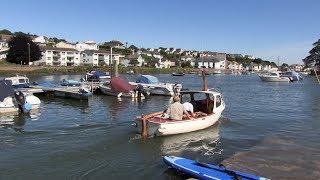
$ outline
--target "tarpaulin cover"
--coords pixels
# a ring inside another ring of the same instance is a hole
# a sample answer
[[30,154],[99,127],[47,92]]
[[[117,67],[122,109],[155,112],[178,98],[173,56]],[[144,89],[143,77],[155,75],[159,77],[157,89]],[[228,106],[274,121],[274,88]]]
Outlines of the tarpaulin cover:
[[139,75],[136,81],[136,83],[152,84],[158,84],[159,82],[158,78],[150,75]]
[[133,85],[129,84],[129,81],[120,77],[113,77],[110,82],[111,85],[111,89],[116,92],[129,93],[129,92],[134,90],[135,87]]
[[108,74],[104,72],[100,71],[95,71],[93,74],[94,77],[98,78],[102,76],[108,76]]
[[10,96],[14,96],[14,90],[12,86],[11,81],[5,80],[0,80],[0,101],[3,101],[6,97]]

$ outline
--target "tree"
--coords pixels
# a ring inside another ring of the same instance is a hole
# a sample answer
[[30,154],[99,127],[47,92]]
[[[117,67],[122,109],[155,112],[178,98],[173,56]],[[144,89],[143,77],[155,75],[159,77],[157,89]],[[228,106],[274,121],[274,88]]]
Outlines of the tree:
[[137,66],[139,63],[139,61],[137,59],[133,58],[134,59],[130,59],[129,64],[133,66]]
[[189,61],[185,61],[181,63],[181,67],[184,68],[189,67],[187,68],[192,68],[191,62]]
[[313,43],[313,45],[314,47],[309,51],[309,55],[305,58],[304,57],[303,61],[307,67],[316,66],[320,67],[320,38],[317,42]]
[[282,70],[283,71],[287,70],[288,66],[289,68],[288,64],[284,63],[280,66],[281,71]]
[[6,29],[2,29],[1,31],[0,29],[0,34],[12,35],[12,32]]
[[140,49],[133,45],[130,45],[129,48],[130,49],[134,51],[135,52],[136,52]]
[[8,42],[9,48],[7,56],[7,61],[18,64],[22,63],[24,64],[28,64],[29,60],[29,46],[30,44],[30,60],[31,62],[36,61],[40,59],[42,55],[40,49],[38,45],[34,43],[28,35],[21,34],[17,34]]

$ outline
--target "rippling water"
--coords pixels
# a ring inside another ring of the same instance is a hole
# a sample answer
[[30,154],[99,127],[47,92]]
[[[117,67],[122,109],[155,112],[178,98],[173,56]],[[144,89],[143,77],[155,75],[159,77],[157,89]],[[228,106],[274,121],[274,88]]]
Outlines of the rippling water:
[[[179,179],[183,178],[165,166],[161,159],[163,155],[177,155],[212,163],[218,163],[222,162],[233,168],[251,172],[276,179],[318,179],[320,174],[320,87],[312,77],[306,77],[304,81],[292,83],[262,83],[256,75],[242,76],[223,75],[208,77],[210,87],[218,87],[222,90],[226,104],[226,108],[220,121],[214,126],[202,131],[174,136],[152,138],[144,140],[130,126],[134,117],[152,111],[162,110],[171,100],[166,97],[151,97],[140,102],[124,99],[119,100],[115,98],[101,95],[95,95],[86,102],[80,102],[76,100],[45,97],[41,97],[42,103],[40,110],[29,115],[20,115],[0,116],[0,179],[116,179],[139,179],[143,177],[147,179]],[[161,81],[174,82],[182,82],[184,87],[196,88],[201,86],[200,77],[195,75],[187,75],[183,77],[173,77],[169,75],[157,75]],[[64,78],[71,78],[78,79],[82,76],[53,76],[31,77],[31,81],[51,81],[58,82]],[[127,76],[129,80],[136,76]]]

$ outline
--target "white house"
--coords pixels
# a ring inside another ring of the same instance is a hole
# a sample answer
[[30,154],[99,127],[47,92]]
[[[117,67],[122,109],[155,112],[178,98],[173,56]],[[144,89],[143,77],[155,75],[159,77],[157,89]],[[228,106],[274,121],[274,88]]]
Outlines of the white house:
[[39,37],[35,37],[32,41],[38,44],[45,44],[47,42],[46,37],[42,36],[37,36]]
[[80,52],[75,49],[69,48],[61,48],[45,46],[40,46],[40,50],[42,51],[42,57],[39,61],[35,61],[34,64],[37,65],[45,65],[66,66],[76,66],[80,65]]
[[8,42],[3,40],[0,40],[0,50],[4,49],[8,49]]
[[240,63],[238,63],[234,61],[230,62],[228,64],[228,69],[233,70],[243,70],[243,65]]
[[261,71],[262,69],[262,65],[261,64],[251,63],[250,68],[250,70],[255,71]]
[[196,63],[198,64],[198,68],[202,68],[203,67],[208,68],[221,69],[225,69],[227,68],[227,64],[226,55],[225,53],[206,53],[204,54],[202,54],[202,56],[200,58],[196,59]]
[[[110,63],[111,57],[110,59],[111,55],[110,51],[104,50],[85,50],[81,52],[81,64],[92,65],[96,66],[99,65],[109,65]],[[120,55],[118,54],[114,54],[114,53],[112,54],[113,60],[117,60],[119,63]]]
[[8,49],[0,49],[0,60],[5,59],[6,59]]
[[299,71],[303,71],[304,66],[299,64],[293,64],[289,66],[290,69],[296,71],[301,72]]
[[82,43],[78,43],[76,44],[76,48],[78,51],[91,50],[98,50],[99,48],[97,44],[98,43],[96,43],[93,41],[87,41]]

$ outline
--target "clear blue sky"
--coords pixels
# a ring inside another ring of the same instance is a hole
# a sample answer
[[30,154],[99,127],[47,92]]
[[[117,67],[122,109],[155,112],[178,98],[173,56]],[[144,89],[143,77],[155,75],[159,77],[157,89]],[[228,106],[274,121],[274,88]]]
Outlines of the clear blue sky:
[[34,33],[40,35],[54,36],[74,42],[88,40],[93,40],[100,42],[116,39],[143,47],[177,47],[185,49],[206,50],[233,53],[251,54],[258,57],[275,61],[279,55],[282,62],[293,63],[301,63],[301,59],[305,57],[315,41],[320,38],[319,8],[320,0],[227,0],[223,1],[213,0],[124,0],[114,0],[110,1],[94,0],[1,0],[0,29],[5,28],[14,31],[20,31]]

